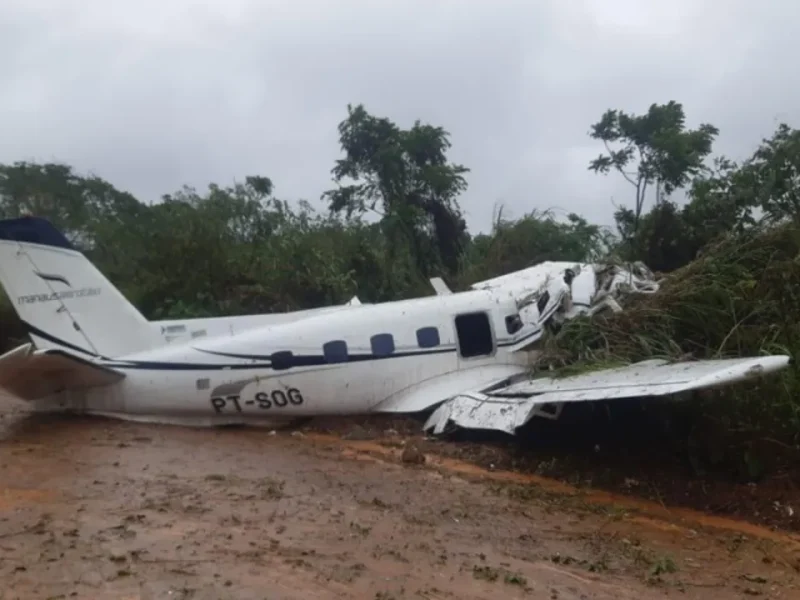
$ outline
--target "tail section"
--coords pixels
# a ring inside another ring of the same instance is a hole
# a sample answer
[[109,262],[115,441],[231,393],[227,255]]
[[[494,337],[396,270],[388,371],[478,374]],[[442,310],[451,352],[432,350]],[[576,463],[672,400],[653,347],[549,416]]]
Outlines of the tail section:
[[34,351],[30,344],[26,344],[0,356],[0,387],[22,400],[35,401],[62,393],[94,387],[109,386],[125,378],[124,373],[86,360],[72,353],[60,350],[50,350]]
[[32,216],[0,221],[0,282],[36,346],[43,349],[77,352],[85,356],[117,357],[160,346],[164,341],[144,317],[102,274],[85,256],[71,245],[64,235],[45,219]]

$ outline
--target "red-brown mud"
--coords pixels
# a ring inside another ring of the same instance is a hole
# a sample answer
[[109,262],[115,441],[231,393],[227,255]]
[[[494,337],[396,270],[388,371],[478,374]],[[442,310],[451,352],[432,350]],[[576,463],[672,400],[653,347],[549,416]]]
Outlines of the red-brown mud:
[[[765,440],[761,452],[773,459],[772,469],[764,476],[753,478],[741,472],[741,465],[721,465],[704,472],[685,455],[685,442],[672,432],[659,432],[660,425],[666,420],[663,415],[647,420],[635,415],[630,419],[618,419],[615,424],[599,420],[584,422],[540,422],[537,430],[513,437],[475,432],[460,435],[457,443],[422,435],[420,420],[384,416],[354,419],[334,418],[314,420],[303,430],[374,441],[384,446],[396,446],[399,442],[412,441],[425,452],[459,460],[494,470],[504,470],[522,474],[543,476],[551,485],[556,481],[597,495],[599,489],[620,496],[642,498],[666,507],[672,512],[687,508],[702,512],[711,520],[715,517],[734,518],[775,529],[800,533],[800,449],[779,446],[773,441]],[[725,448],[731,440],[718,440],[707,434],[699,436],[711,452]],[[738,459],[744,454],[740,449],[732,448],[731,454]]]
[[303,598],[433,599],[454,598],[644,599],[649,598],[800,598],[800,540],[789,533],[684,511],[601,493],[587,494],[561,482],[493,469],[486,470],[424,447],[425,463],[402,461],[402,450],[419,440],[390,431],[382,440],[353,440],[337,434],[251,429],[200,430],[84,418],[46,418],[27,415],[0,403],[0,598]]

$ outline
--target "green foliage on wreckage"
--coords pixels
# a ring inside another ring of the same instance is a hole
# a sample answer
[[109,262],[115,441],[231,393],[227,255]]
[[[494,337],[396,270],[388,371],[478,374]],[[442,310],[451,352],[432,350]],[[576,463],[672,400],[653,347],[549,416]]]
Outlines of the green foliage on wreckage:
[[[626,296],[622,312],[605,311],[592,317],[581,317],[565,322],[559,331],[546,339],[536,367],[565,375],[621,366],[647,359],[683,360],[776,354],[787,354],[796,359],[800,343],[800,226],[789,220],[779,225],[754,228],[741,234],[729,236],[707,247],[701,256],[687,265],[663,276],[657,294]],[[702,392],[686,408],[715,422],[717,427],[734,432],[739,439],[770,440],[773,451],[797,446],[800,439],[800,385],[796,364],[781,375],[713,392]]]

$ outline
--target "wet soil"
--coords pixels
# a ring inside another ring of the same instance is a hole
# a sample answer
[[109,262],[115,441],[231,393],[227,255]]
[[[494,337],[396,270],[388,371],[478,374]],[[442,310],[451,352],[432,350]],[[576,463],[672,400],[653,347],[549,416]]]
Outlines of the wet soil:
[[[390,448],[408,439],[425,452],[468,462],[485,468],[546,477],[583,492],[602,490],[613,494],[645,499],[673,511],[685,508],[703,512],[707,517],[731,517],[773,529],[800,533],[800,450],[768,440],[758,449],[763,457],[772,461],[769,470],[754,477],[743,465],[732,461],[709,465],[708,455],[726,447],[734,457],[746,456],[748,452],[732,446],[730,437],[717,439],[712,430],[701,431],[693,456],[686,452],[686,441],[673,430],[663,431],[664,413],[655,413],[646,417],[621,413],[613,423],[603,419],[558,422],[542,421],[513,437],[502,434],[461,432],[448,438],[433,438],[422,434],[423,419],[384,416],[364,418],[332,418],[310,422],[303,430],[359,439],[368,439]],[[748,449],[753,456],[753,444]]]
[[[425,441],[411,422],[378,420],[312,422],[299,430],[229,429],[205,430],[129,423],[104,419],[30,416],[0,401],[0,598],[299,598],[437,599],[454,598],[644,599],[649,598],[800,598],[800,538],[790,533],[720,517],[703,520],[703,515],[611,494],[581,490],[558,480],[501,469],[502,462],[481,469],[480,444]],[[502,454],[503,447],[484,445],[486,453]],[[461,452],[474,453],[475,462],[458,459]]]

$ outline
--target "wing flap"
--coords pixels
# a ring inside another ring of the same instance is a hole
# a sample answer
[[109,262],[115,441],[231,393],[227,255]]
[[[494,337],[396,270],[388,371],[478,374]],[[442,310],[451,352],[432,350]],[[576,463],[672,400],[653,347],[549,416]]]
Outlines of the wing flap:
[[497,386],[505,385],[507,381],[524,373],[523,369],[516,365],[491,365],[473,369],[453,372],[416,383],[397,393],[387,398],[374,408],[374,412],[383,413],[413,413],[426,410],[459,394],[466,394],[472,392],[486,391]]
[[619,368],[604,370],[561,378],[542,378],[513,383],[503,388],[484,393],[461,394],[448,399],[433,412],[424,426],[425,430],[440,434],[449,423],[465,429],[491,429],[511,433],[537,415],[553,418],[545,408],[568,403],[665,396],[695,390],[727,386],[777,372],[788,366],[791,357],[784,355],[775,356],[668,363],[664,361],[646,361]]
[[63,390],[76,389],[109,385],[117,382],[126,377],[123,373],[91,362],[60,350],[33,351],[31,344],[26,344],[0,356],[0,388],[21,399],[31,401],[48,396]]

